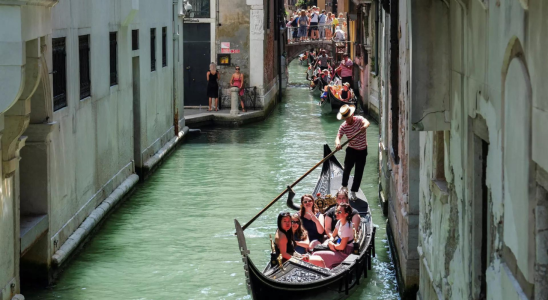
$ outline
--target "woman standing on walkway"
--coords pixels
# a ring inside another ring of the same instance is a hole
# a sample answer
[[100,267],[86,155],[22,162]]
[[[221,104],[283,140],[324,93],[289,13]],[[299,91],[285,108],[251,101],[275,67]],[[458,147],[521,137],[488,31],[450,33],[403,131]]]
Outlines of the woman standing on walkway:
[[207,73],[207,79],[208,83],[207,90],[207,95],[209,99],[209,106],[208,111],[212,111],[212,99],[216,100],[215,101],[215,110],[218,111],[218,97],[219,85],[218,87],[219,74],[216,68],[216,64],[212,62],[210,65],[210,69]]
[[240,71],[240,67],[236,65],[235,72],[231,78],[230,85],[233,87],[237,87],[240,89],[239,93],[242,110],[242,112],[246,112],[244,105],[243,97],[244,93],[243,84],[244,80],[244,76]]

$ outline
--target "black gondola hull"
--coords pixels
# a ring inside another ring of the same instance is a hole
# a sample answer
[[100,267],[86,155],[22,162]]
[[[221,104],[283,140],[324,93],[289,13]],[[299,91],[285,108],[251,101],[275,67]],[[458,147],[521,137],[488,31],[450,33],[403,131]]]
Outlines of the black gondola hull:
[[[372,221],[369,206],[362,191],[360,189],[358,199],[350,204],[359,212],[361,218],[360,229],[358,237],[357,253],[349,255],[341,264],[331,269],[320,268],[306,262],[293,258],[285,262],[282,268],[277,265],[271,266],[269,262],[263,272],[257,268],[249,256],[244,236],[239,223],[235,220],[238,241],[245,265],[248,291],[254,299],[319,299],[336,299],[345,298],[351,289],[367,276],[367,272],[371,269],[371,257],[374,252],[374,245],[375,227]],[[325,195],[330,194],[334,195],[340,184],[343,168],[336,158],[333,156],[323,164],[321,174],[314,190],[314,196],[318,193]],[[298,206],[292,201],[294,194],[289,187],[290,194],[287,200],[290,209],[298,210]],[[324,150],[324,156],[332,152],[326,144]]]

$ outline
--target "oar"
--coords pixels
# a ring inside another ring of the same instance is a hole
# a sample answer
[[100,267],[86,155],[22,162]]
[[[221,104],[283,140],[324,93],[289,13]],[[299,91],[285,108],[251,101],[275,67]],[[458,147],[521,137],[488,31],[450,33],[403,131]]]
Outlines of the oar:
[[[263,213],[282,197],[288,190],[292,188],[308,175],[315,169],[322,164],[337,152],[340,150],[340,149],[336,149],[336,150],[332,152],[310,169],[303,175],[287,188],[280,194],[274,199],[264,208],[256,215],[242,227],[242,231],[246,229],[252,223]],[[353,136],[341,145],[341,149],[346,145],[361,133],[362,132],[359,132]]]

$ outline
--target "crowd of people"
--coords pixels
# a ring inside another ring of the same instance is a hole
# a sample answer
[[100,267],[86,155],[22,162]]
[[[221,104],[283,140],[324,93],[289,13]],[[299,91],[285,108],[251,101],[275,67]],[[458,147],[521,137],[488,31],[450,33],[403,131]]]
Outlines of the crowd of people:
[[333,39],[337,42],[341,42],[346,40],[346,20],[341,12],[337,18],[336,14],[324,10],[320,11],[318,7],[314,6],[309,9],[298,10],[291,15],[286,25],[288,29],[288,43],[318,40],[329,40]]
[[314,201],[314,197],[309,194],[302,196],[300,211],[292,215],[288,212],[283,212],[278,215],[278,228],[275,241],[277,255],[281,253],[283,263],[293,257],[307,261],[317,266],[330,269],[340,264],[353,250],[354,232],[360,232],[360,217],[358,211],[350,206],[347,189],[341,188],[337,194],[337,204],[323,214],[320,213]]
[[301,56],[300,60],[307,60],[309,63],[309,67],[312,71],[310,87],[312,89],[319,85],[322,87],[321,102],[325,101],[328,96],[329,91],[340,100],[348,102],[355,97],[352,87],[353,63],[347,53],[343,54],[343,58],[340,63],[336,68],[333,68],[330,63],[333,59],[333,57],[328,56],[325,50],[321,49],[320,48],[318,56],[314,50],[307,51]]

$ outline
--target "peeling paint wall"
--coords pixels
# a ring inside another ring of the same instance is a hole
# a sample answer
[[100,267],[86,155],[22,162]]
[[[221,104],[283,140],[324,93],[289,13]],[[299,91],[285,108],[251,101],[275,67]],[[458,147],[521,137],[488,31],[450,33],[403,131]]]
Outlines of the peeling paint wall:
[[235,0],[231,1],[219,1],[219,19],[218,24],[222,25],[217,27],[216,40],[216,52],[221,54],[221,42],[229,42],[231,49],[236,49],[241,52],[231,54],[231,66],[219,66],[220,74],[221,77],[220,82],[223,88],[228,88],[231,76],[235,71],[235,66],[240,66],[242,75],[244,73],[245,86],[249,86],[249,82],[250,70],[249,66],[250,46],[250,7],[246,4],[246,0]]
[[[548,299],[548,257],[546,173],[548,166],[543,155],[534,155],[548,151],[547,136],[548,108],[546,79],[548,74],[548,61],[542,54],[548,46],[546,38],[548,3],[539,0],[523,1],[462,1],[451,0],[446,7],[449,17],[446,23],[438,26],[449,26],[451,45],[449,53],[442,51],[437,54],[449,58],[451,67],[450,106],[446,113],[450,115],[450,128],[443,133],[443,138],[435,131],[420,131],[420,219],[419,232],[420,278],[419,295],[421,299],[478,299],[482,293],[481,278],[485,271],[486,299]],[[431,105],[441,107],[444,99],[438,99]],[[437,157],[443,155],[443,166]],[[436,174],[443,174],[442,178],[436,178]],[[441,124],[437,130],[445,130]]]

